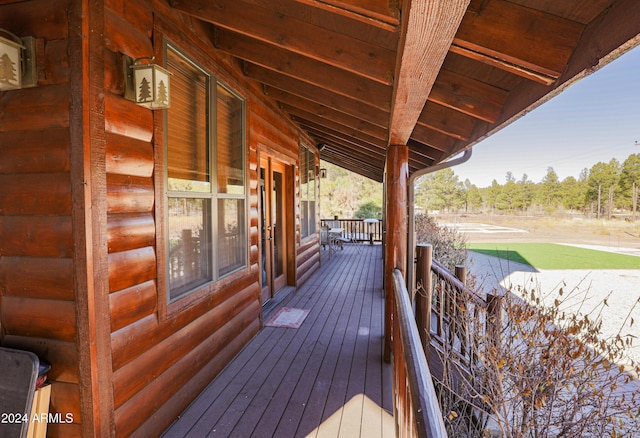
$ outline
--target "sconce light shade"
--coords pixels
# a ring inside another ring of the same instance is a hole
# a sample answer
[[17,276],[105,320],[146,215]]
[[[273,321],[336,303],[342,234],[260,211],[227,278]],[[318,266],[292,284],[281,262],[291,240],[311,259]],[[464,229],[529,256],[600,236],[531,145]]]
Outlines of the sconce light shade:
[[319,173],[321,179],[327,178],[327,169],[325,168],[320,168]]
[[11,38],[0,37],[0,91],[32,87],[37,84],[37,79],[35,76],[35,63],[33,58],[34,54],[35,38],[29,37],[22,39],[5,30],[0,29],[0,31],[10,36]]
[[123,56],[123,66],[125,70],[125,97],[141,106],[151,109],[164,109],[170,107],[170,77],[171,73],[165,69],[155,64],[150,63],[142,64],[141,61],[145,60],[149,61],[154,58],[144,58],[133,61],[130,57]]
[[155,64],[134,64],[132,67],[133,71],[135,95],[135,101],[140,105],[152,109],[160,109],[169,108],[170,104],[170,94],[169,79],[170,73],[165,69]]

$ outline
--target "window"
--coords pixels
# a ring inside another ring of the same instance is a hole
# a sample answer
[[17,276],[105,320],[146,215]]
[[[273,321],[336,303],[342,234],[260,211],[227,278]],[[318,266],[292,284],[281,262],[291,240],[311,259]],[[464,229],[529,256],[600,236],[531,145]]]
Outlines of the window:
[[172,105],[166,112],[165,132],[166,148],[167,246],[167,278],[169,302],[196,290],[202,286],[246,266],[247,262],[244,115],[244,101],[220,83],[205,70],[182,54],[171,45],[166,44],[166,66],[171,73]]
[[315,154],[305,146],[300,146],[300,179],[301,183],[300,187],[301,209],[301,237],[304,238],[316,233],[316,215],[315,211],[316,197]]

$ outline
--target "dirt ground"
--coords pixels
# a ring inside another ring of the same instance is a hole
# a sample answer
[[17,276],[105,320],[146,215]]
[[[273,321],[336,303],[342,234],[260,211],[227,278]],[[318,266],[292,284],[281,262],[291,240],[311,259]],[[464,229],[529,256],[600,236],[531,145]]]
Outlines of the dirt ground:
[[[622,220],[604,220],[588,219],[580,217],[568,218],[561,218],[534,216],[509,216],[461,214],[463,215],[437,215],[437,221],[441,224],[458,225],[467,237],[467,241],[472,242],[539,242],[576,244],[634,248],[640,249],[640,220],[633,222]],[[472,224],[483,224],[514,229],[514,231],[496,229],[494,233],[475,228]]]

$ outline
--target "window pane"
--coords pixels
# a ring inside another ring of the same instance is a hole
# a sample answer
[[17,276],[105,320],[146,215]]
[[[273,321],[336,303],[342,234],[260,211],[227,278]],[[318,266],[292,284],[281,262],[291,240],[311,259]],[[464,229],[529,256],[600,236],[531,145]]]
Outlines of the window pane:
[[173,191],[211,192],[211,187],[208,124],[208,91],[209,77],[169,47],[167,54],[167,69],[172,73],[171,82],[172,102],[171,106],[167,111],[167,154],[168,190]]
[[245,212],[244,199],[218,199],[218,243],[217,247],[218,267],[218,275],[222,276],[246,265],[246,239]]
[[244,137],[243,133],[244,125],[243,120],[244,114],[242,101],[219,84],[217,90],[217,167],[218,193],[235,194],[244,194],[245,190],[244,157]]
[[212,280],[211,269],[211,249],[209,243],[211,239],[210,200],[189,198],[168,198],[168,278],[171,300],[195,288]]

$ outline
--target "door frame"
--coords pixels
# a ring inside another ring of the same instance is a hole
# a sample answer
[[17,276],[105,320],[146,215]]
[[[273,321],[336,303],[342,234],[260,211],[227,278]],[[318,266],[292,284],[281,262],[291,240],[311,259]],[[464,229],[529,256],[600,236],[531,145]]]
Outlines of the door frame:
[[[293,218],[293,204],[291,184],[291,178],[292,166],[286,162],[269,154],[261,154],[259,161],[258,175],[259,185],[258,189],[259,205],[259,240],[260,246],[259,257],[261,293],[260,297],[262,305],[272,299],[277,292],[292,281],[295,276],[292,268],[295,258],[292,231],[295,225]],[[273,237],[266,227],[273,223],[273,218],[267,218],[268,224],[264,224],[265,219],[264,215],[274,211],[270,204],[271,200],[269,196],[264,197],[268,205],[263,206],[262,185],[262,169],[265,169],[264,190],[268,193],[272,191],[273,175],[274,170],[282,174],[282,204],[282,210],[281,214],[284,225],[281,236],[280,247],[283,252],[281,261],[283,272],[282,276],[275,278],[275,273],[273,268],[274,248],[269,237]],[[266,275],[266,285],[263,281],[263,275]]]

